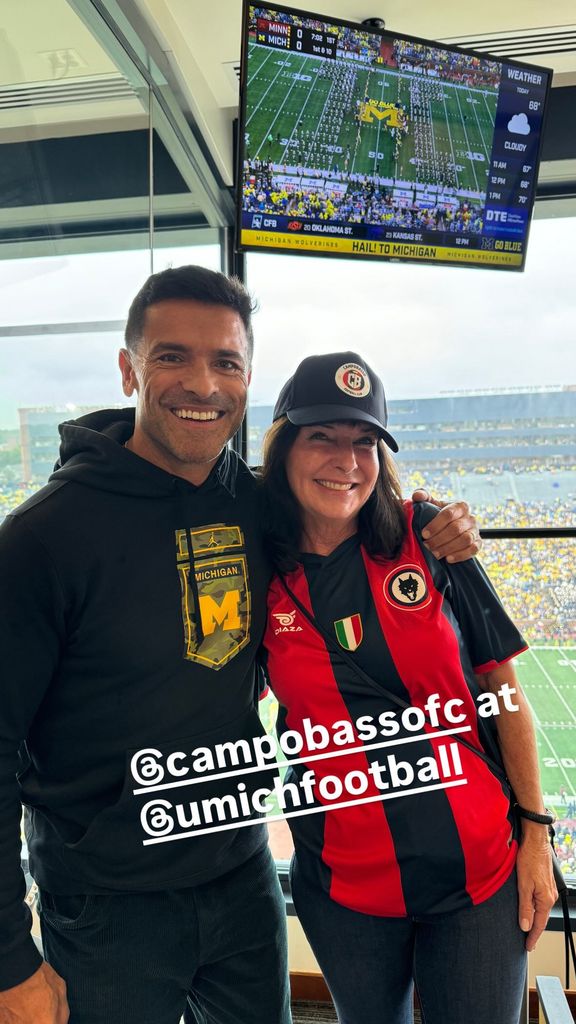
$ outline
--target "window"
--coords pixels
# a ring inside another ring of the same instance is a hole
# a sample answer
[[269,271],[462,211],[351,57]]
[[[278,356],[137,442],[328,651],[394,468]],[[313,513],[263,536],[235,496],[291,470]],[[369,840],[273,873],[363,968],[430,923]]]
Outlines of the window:
[[[248,419],[249,459],[253,465],[261,460],[261,443],[280,387],[305,355],[338,350],[359,351],[382,376],[387,392],[390,428],[401,447],[397,459],[405,495],[423,484],[441,498],[466,498],[484,527],[573,527],[576,507],[576,373],[573,332],[576,309],[571,266],[573,218],[533,221],[526,272],[522,275],[416,266],[250,254],[247,261],[250,287],[260,300],[261,310],[256,319],[255,368]],[[571,836],[576,833],[576,758],[573,738],[576,720],[576,539],[564,538],[487,541],[481,557],[504,602],[532,646],[518,661],[518,673],[534,712],[544,792],[559,814],[563,871],[576,883],[576,862]],[[284,836],[277,841],[283,856]]]
[[[182,151],[187,132],[176,132],[146,81],[89,5],[80,5],[80,15],[64,1],[48,19],[43,0],[28,0],[22,9],[13,8],[5,26],[8,43],[20,58],[6,69],[7,97],[0,115],[0,186],[2,212],[0,242],[0,518],[47,480],[58,454],[57,424],[95,408],[125,404],[116,360],[129,303],[151,271],[192,261],[220,270],[221,252],[218,217],[206,198],[207,179],[194,183],[195,167]],[[58,38],[71,42],[67,50],[48,48],[57,24]]]
[[[129,303],[150,272],[150,253],[146,249],[0,261],[0,294],[2,298],[0,338],[0,518],[46,482],[58,455],[58,423],[96,409],[129,404],[122,392],[116,354],[123,344],[123,326]],[[215,244],[199,246],[174,246],[156,251],[156,270],[192,261],[219,270],[221,249]]]

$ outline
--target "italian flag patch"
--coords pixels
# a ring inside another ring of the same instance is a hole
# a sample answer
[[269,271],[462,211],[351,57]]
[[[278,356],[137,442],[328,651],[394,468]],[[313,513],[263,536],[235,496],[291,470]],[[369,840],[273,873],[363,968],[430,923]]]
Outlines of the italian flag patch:
[[362,641],[363,633],[361,618],[359,612],[349,617],[334,622],[334,626],[338,642],[345,650],[352,651],[356,650]]

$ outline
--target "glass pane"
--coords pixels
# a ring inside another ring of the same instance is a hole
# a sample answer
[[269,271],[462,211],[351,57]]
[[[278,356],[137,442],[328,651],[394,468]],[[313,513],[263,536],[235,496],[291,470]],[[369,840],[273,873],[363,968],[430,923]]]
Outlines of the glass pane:
[[514,662],[521,684],[532,709],[536,731],[543,789],[547,806],[554,808],[559,820],[556,827],[558,852],[563,870],[572,884],[576,883],[576,833],[576,538],[561,539],[489,540],[485,544],[481,558],[509,613],[525,636],[531,648]]
[[[0,518],[45,483],[57,460],[59,441],[57,424],[96,409],[129,404],[121,389],[116,355],[123,344],[123,326],[130,302],[150,272],[150,253],[146,250],[105,252],[33,259],[0,260]],[[219,270],[221,248],[216,243],[209,245],[172,245],[157,249],[157,269],[194,262]]]
[[95,254],[40,259],[0,261],[0,291],[2,310],[0,321],[0,518],[46,482],[57,458],[59,443],[58,424],[97,408],[125,405],[116,355],[122,344],[122,326],[130,299],[149,272],[149,255],[145,250],[140,252]]
[[[441,497],[468,499],[484,527],[573,525],[576,506],[576,367],[574,329],[576,306],[571,258],[573,218],[534,221],[526,273],[516,276],[490,272],[253,254],[247,255],[249,285],[260,301],[261,311],[256,318],[255,365],[248,422],[250,463],[260,463],[262,440],[280,387],[305,355],[336,350],[358,350],[381,373],[387,389],[390,428],[401,446],[397,457],[405,495],[424,483]],[[505,603],[534,648],[520,659],[519,673],[536,716],[543,783],[547,798],[561,817],[564,870],[576,881],[571,835],[576,832],[576,637],[575,540],[487,543],[484,561]]]
[[[148,91],[138,73],[125,58],[121,70],[66,0],[24,0],[4,6],[3,30],[5,41],[0,76],[4,99],[0,111],[0,205],[4,208],[1,220],[0,241],[11,248],[8,257],[23,255],[29,246],[53,243],[53,252],[61,250],[63,240],[93,235],[96,221],[131,223],[146,237],[148,232],[149,163],[147,149]],[[149,245],[149,239],[144,237],[140,244]]]
[[337,350],[358,350],[382,375],[387,390],[390,428],[400,444],[398,460],[405,492],[423,483],[446,498],[453,496],[469,499],[485,526],[570,524],[576,490],[576,348],[574,334],[576,307],[571,254],[574,219],[538,220],[532,224],[527,270],[522,276],[495,272],[371,263],[253,254],[248,255],[249,284],[260,300],[261,311],[256,319],[255,365],[249,413],[249,460],[256,465],[261,459],[261,441],[280,387],[304,355]]
[[194,245],[194,232],[181,232],[186,241],[182,240],[179,244],[165,244],[161,235],[155,235],[154,262],[154,272],[158,272],[171,267],[177,267],[189,264],[199,265],[215,271],[221,271],[221,247],[216,239],[212,244]]
[[[47,480],[58,453],[57,424],[98,406],[124,404],[116,362],[128,300],[150,271],[148,216],[149,168],[147,148],[148,94],[140,75],[124,57],[122,70],[66,0],[27,0],[9,5],[2,25],[6,43],[0,78],[6,97],[0,113],[0,337],[0,517]],[[93,239],[108,232],[113,253],[98,252]],[[118,227],[135,232],[123,249]],[[130,161],[123,160],[126,146],[130,146]]]
[[149,273],[150,259],[149,250],[137,251],[104,252],[32,259],[0,260],[0,331],[10,326],[39,324],[43,327],[57,323],[92,322],[124,319],[128,304]]

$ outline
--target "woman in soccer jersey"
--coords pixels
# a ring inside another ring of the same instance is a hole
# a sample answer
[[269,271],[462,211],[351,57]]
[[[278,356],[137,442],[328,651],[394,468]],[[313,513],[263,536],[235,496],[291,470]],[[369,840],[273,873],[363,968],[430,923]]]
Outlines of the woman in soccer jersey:
[[[543,930],[555,893],[533,727],[510,660],[526,646],[476,561],[448,564],[425,549],[426,527],[436,509],[402,501],[395,467],[388,450],[399,450],[388,429],[383,384],[358,354],[348,352],[305,358],[280,394],[266,445],[263,476],[269,544],[277,573],[271,586],[264,658],[268,675],[280,705],[278,728],[283,751],[294,760],[284,780],[283,799],[295,846],[291,880],[295,906],[329,986],[343,1024],[407,1024],[412,1020],[413,986],[416,982],[426,1024],[518,1024],[527,955]],[[516,829],[508,778],[523,816]]]

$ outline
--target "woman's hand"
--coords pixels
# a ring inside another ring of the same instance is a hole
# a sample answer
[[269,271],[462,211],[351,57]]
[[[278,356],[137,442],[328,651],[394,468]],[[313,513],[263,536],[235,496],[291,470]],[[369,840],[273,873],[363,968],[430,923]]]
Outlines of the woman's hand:
[[426,545],[436,558],[446,558],[448,562],[453,563],[467,560],[477,554],[482,546],[476,519],[470,511],[466,502],[462,501],[448,503],[439,501],[430,496],[427,491],[421,489],[413,492],[412,501],[428,501],[442,510],[426,527],[421,533]]
[[519,900],[519,923],[522,931],[527,932],[526,947],[528,952],[533,951],[540,936],[544,930],[551,910],[558,896],[553,874],[552,859],[553,855],[546,826],[523,820],[523,836],[519,849],[517,860],[517,876]]
[[[545,813],[545,808],[540,783],[537,747],[531,712],[516,676],[513,665],[510,661],[481,674],[476,674],[476,679],[481,689],[497,695],[499,700],[499,711],[495,719],[499,742],[506,772],[516,800],[520,806],[538,813]],[[522,818],[522,835],[517,858],[517,879],[519,898],[519,926],[526,934],[526,950],[532,951],[546,924],[551,909],[558,896],[553,875],[553,854],[550,844],[547,826]],[[507,684],[509,694],[513,696],[515,706],[508,708],[500,702],[502,684]]]

